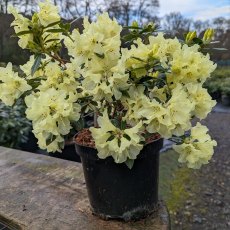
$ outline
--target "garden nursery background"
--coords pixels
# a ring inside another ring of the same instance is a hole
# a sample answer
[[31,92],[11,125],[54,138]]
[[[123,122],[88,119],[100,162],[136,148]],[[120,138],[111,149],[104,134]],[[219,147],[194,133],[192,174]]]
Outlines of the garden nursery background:
[[[213,160],[209,165],[203,166],[200,171],[196,171],[182,167],[177,161],[177,156],[175,152],[170,149],[170,144],[165,146],[161,156],[160,181],[160,194],[167,204],[171,215],[172,225],[173,229],[230,229],[230,223],[229,217],[230,213],[229,203],[230,197],[230,185],[227,179],[230,174],[229,158],[230,114],[230,16],[213,17],[208,20],[201,20],[187,16],[179,12],[169,12],[163,16],[161,12],[161,0],[91,0],[54,0],[54,4],[58,5],[63,19],[72,23],[71,29],[78,27],[82,31],[82,17],[87,15],[92,21],[99,12],[107,11],[111,17],[115,17],[122,25],[129,25],[135,20],[144,24],[149,22],[153,22],[159,25],[167,37],[177,37],[189,31],[195,31],[202,36],[206,28],[213,28],[215,31],[214,41],[220,41],[214,46],[227,49],[227,51],[222,50],[213,50],[211,54],[211,59],[217,63],[218,67],[214,72],[205,85],[212,97],[218,101],[218,103],[214,110],[203,123],[208,126],[213,137],[218,143]],[[15,33],[10,25],[13,20],[13,16],[9,14],[7,10],[9,5],[13,5],[22,12],[25,16],[29,17],[38,7],[36,0],[0,0],[0,66],[6,66],[7,62],[12,62],[15,70],[21,73],[20,66],[28,60],[30,55],[28,51],[21,49],[17,44],[18,38],[11,36]],[[0,101],[0,146],[17,148],[40,154],[49,154],[38,149],[35,138],[31,132],[31,125],[24,115],[25,109],[23,104],[19,100],[13,108],[5,106]],[[74,155],[62,154],[54,153],[53,156],[78,161],[78,157]],[[230,1],[222,1],[229,3],[228,10],[228,14],[230,14]],[[62,53],[63,56],[67,55],[63,48]]]

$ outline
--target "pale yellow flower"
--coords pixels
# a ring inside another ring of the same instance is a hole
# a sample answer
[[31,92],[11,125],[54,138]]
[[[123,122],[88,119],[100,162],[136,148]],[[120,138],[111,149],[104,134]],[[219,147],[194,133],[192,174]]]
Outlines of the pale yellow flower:
[[50,88],[45,91],[30,95],[25,98],[26,105],[28,107],[26,111],[27,118],[31,120],[33,125],[33,131],[36,137],[38,138],[41,148],[46,148],[44,143],[47,138],[53,137],[60,137],[54,140],[56,144],[53,144],[52,151],[61,150],[59,149],[54,150],[54,146],[57,146],[57,140],[63,140],[62,136],[67,134],[70,132],[71,126],[70,121],[77,121],[80,117],[80,105],[75,103],[76,99],[70,92],[70,97],[67,97],[67,93],[63,90],[57,90],[53,88]]
[[[13,14],[13,15],[15,19],[11,24],[11,26],[13,26],[16,34],[17,33],[24,31],[28,31],[29,30],[29,26],[31,26],[31,23],[29,19],[24,17],[20,14],[18,12],[13,6],[9,6],[8,11],[9,13]],[[29,34],[26,34],[18,36],[19,38],[19,39],[18,43],[21,48],[25,49],[27,46],[29,42],[29,41],[33,41],[33,36],[30,32]]]
[[207,164],[211,158],[214,152],[214,151],[213,147],[217,145],[216,141],[212,140],[211,139],[207,132],[208,131],[207,127],[203,126],[199,123],[197,123],[197,125],[191,129],[191,136],[185,139],[184,143],[179,145],[175,145],[174,144],[173,149],[180,154],[179,161],[179,162],[183,163],[187,163],[187,166],[190,168],[198,169],[200,168],[202,164]]
[[188,91],[189,97],[190,100],[195,104],[194,115],[199,118],[203,120],[212,109],[216,104],[216,101],[212,99],[208,92],[207,93],[207,89],[203,88],[201,84],[197,84],[191,83],[185,85]]
[[40,10],[37,14],[37,15],[39,19],[41,24],[45,27],[50,24],[56,22],[60,20],[59,12],[58,7],[52,4],[50,0],[46,0],[45,2],[40,2],[38,3]]
[[10,63],[8,63],[6,67],[0,67],[0,73],[1,71],[0,78],[0,100],[1,100],[7,105],[11,106],[14,104],[15,100],[19,98],[23,93],[31,89],[32,87],[29,85],[28,85],[26,80],[18,76],[18,73],[15,73],[12,68],[12,64]]
[[138,133],[141,130],[142,124],[141,122],[135,126],[131,128],[122,130],[114,126],[109,119],[107,112],[106,110],[103,114],[103,116],[98,118],[98,123],[101,128],[95,128],[91,127],[90,130],[95,141],[95,144],[98,151],[98,157],[104,159],[112,155],[116,163],[122,163],[130,159],[135,160],[140,151],[143,147],[140,143],[142,139]]

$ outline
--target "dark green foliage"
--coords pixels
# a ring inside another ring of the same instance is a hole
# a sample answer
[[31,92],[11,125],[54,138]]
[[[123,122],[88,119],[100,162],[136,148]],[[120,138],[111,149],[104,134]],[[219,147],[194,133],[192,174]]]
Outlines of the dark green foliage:
[[228,94],[230,95],[230,68],[228,67],[223,67],[216,69],[212,74],[210,78],[205,82],[204,86],[208,89],[209,93],[219,92],[223,93]]
[[1,127],[0,136],[0,146],[2,146],[14,148],[19,148],[21,143],[25,143],[28,139],[28,135],[31,130],[31,124],[25,117],[25,107],[22,103],[22,101],[18,101],[13,107],[7,106],[6,106],[2,103],[0,103],[0,129]]

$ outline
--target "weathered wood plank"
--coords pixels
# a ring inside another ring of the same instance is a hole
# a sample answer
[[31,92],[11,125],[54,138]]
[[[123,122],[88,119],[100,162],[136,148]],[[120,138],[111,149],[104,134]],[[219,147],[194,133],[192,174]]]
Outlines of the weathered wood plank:
[[141,221],[128,223],[124,223],[117,221],[107,221],[101,220],[91,214],[89,207],[81,164],[63,160],[16,150],[0,147],[0,221],[8,222],[11,226],[15,226],[19,229],[38,230],[56,230],[60,229],[65,230],[129,230],[133,229],[138,230],[158,230],[168,229],[168,215],[165,206],[161,204],[160,212],[154,218],[153,216]]

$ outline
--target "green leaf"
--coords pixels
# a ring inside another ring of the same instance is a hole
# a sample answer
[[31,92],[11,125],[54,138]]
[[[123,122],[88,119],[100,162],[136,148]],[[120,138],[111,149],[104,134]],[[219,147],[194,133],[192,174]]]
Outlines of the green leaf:
[[60,41],[60,39],[50,39],[45,42],[46,43],[47,43],[55,41]]
[[49,34],[45,36],[44,41],[51,35]]
[[111,119],[112,124],[116,127],[119,127],[119,121],[116,119]]
[[47,146],[53,142],[53,141],[58,137],[51,134],[49,138],[46,140],[46,144]]
[[138,37],[139,36],[129,33],[131,34],[124,35],[122,38],[123,41],[127,42],[132,41]]
[[66,31],[69,31],[71,27],[71,24],[69,23],[63,24],[65,23],[60,23],[60,28],[62,28]]
[[119,139],[117,139],[118,143],[119,148],[121,145],[121,140]]
[[126,91],[128,90],[124,90],[120,92],[122,93],[122,95],[127,97],[130,98],[130,96],[128,92]]
[[146,77],[141,78],[138,83],[142,83],[153,79],[153,77],[146,76]]
[[65,30],[63,29],[48,29],[50,30],[46,30],[46,32],[57,33],[65,32]]
[[[125,130],[126,128],[126,121],[121,121],[121,130]],[[124,135],[126,135],[125,133]]]
[[85,127],[85,122],[83,118],[82,117],[75,123],[74,123],[76,130],[80,131],[81,130]]
[[70,38],[71,41],[74,42],[74,40],[70,35],[69,33],[65,32],[62,34]]
[[155,71],[164,72],[162,73],[166,72],[166,69],[163,67],[159,65],[157,66],[155,66],[154,69]]
[[138,60],[138,61],[146,63],[147,62],[142,59],[137,57],[132,56],[131,58]]
[[134,164],[134,160],[132,159],[127,159],[125,162],[125,163],[129,169],[133,169],[132,168]]
[[102,54],[96,53],[95,51],[95,55],[100,58],[103,59],[105,57],[104,53]]
[[196,37],[192,39],[195,44],[199,44],[199,45],[203,44],[203,41],[199,38]]
[[91,101],[90,104],[92,104],[94,106],[98,106],[98,103],[95,101]]
[[106,142],[111,141],[116,137],[113,135],[111,135],[106,141]]
[[131,26],[125,26],[122,28],[133,29],[143,29],[141,27]]
[[31,75],[33,76],[35,72],[36,72],[39,67],[41,63],[42,58],[42,54],[37,54],[39,55],[36,55],[34,64],[33,65],[31,69]]
[[27,34],[32,34],[34,32],[31,30],[27,30],[29,31],[23,31],[16,33],[16,36],[21,36]]
[[125,134],[122,136],[127,139],[129,141],[131,141],[131,139],[129,135]]
[[141,66],[143,67],[133,68],[132,71],[142,70],[140,69],[146,70],[145,66]]
[[60,20],[49,24],[44,28],[48,28],[51,27],[60,23],[61,21]]

